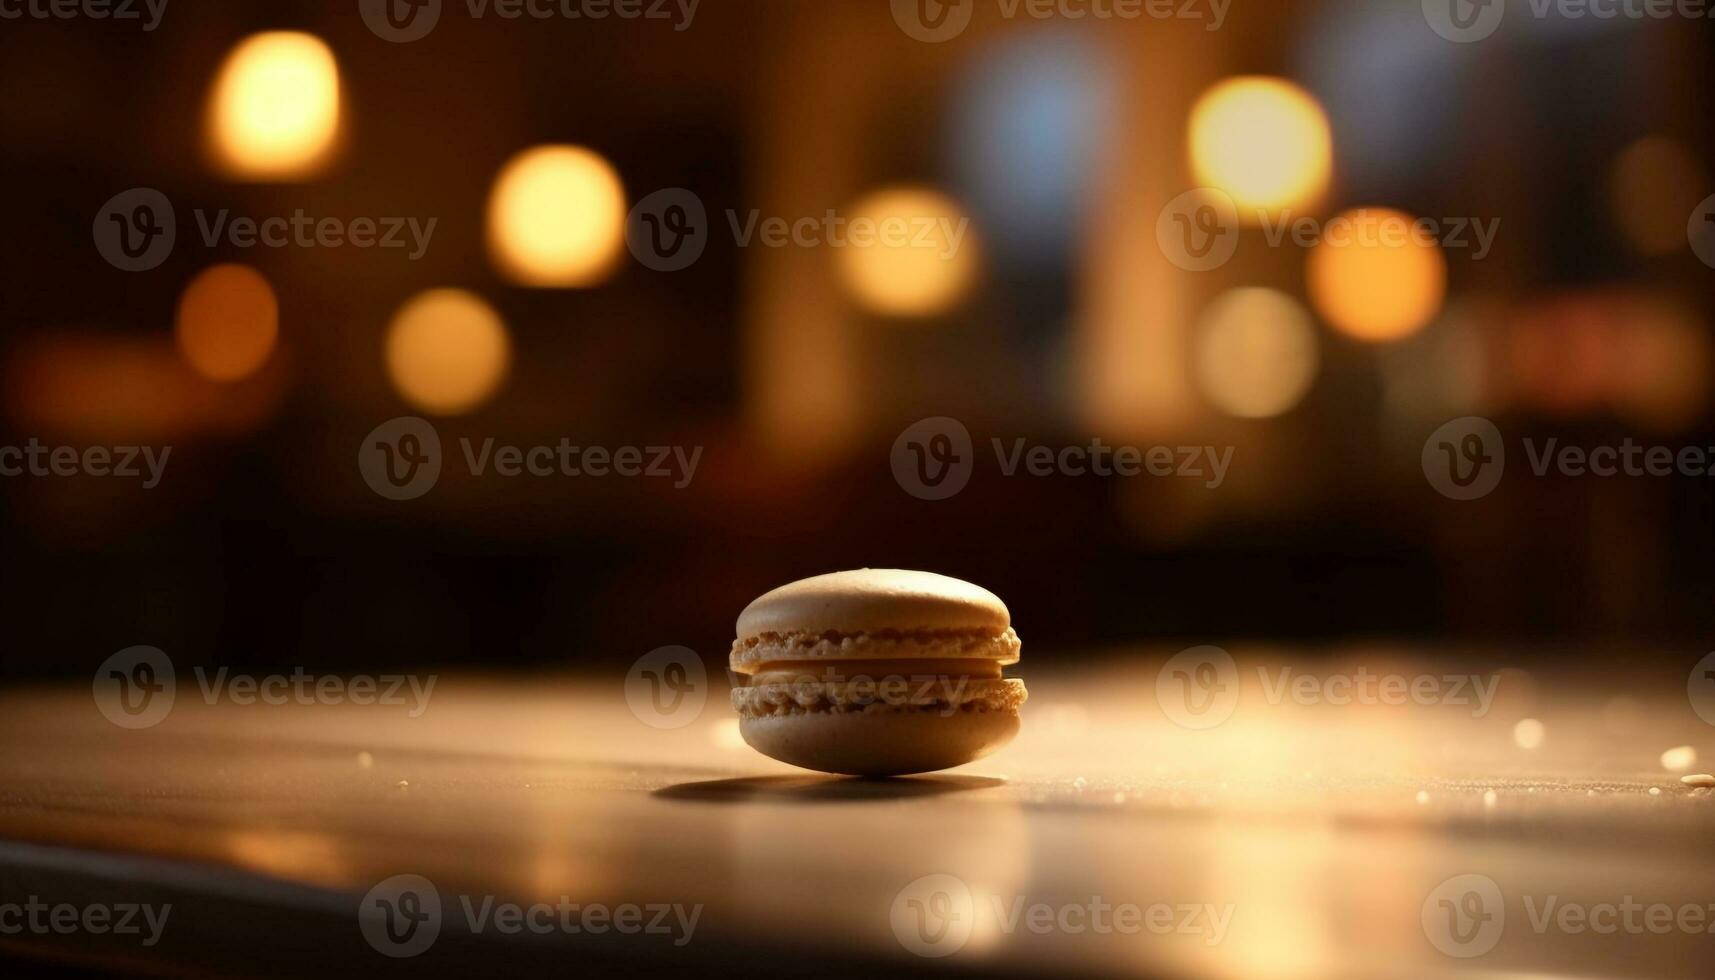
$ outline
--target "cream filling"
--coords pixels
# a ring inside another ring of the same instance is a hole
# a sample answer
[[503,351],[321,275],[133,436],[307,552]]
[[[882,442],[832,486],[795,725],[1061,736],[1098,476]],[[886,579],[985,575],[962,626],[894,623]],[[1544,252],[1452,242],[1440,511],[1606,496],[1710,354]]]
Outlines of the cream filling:
[[871,661],[902,660],[924,662],[934,660],[989,661],[999,666],[1018,662],[1020,641],[1010,626],[1002,631],[959,630],[871,631],[848,634],[833,632],[807,632],[765,633],[739,639],[732,647],[729,662],[734,671],[750,675],[766,664],[841,661]]
[[808,714],[840,714],[937,713],[948,716],[957,713],[1015,712],[1028,697],[1023,681],[1015,679],[948,676],[895,676],[863,677],[840,681],[804,680],[737,687],[732,690],[732,702],[742,720]]
[[998,679],[1003,675],[1000,663],[982,660],[844,660],[758,663],[748,685],[758,687],[771,684],[812,683],[842,683],[867,680],[878,682],[896,678],[914,680],[939,678]]

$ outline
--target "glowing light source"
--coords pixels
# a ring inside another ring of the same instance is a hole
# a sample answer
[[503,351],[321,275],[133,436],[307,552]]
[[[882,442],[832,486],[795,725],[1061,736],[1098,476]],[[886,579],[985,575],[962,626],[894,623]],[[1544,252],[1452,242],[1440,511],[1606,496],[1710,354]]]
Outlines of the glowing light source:
[[1332,136],[1327,116],[1319,103],[1303,89],[1279,78],[1247,76],[1226,80],[1207,91],[1193,107],[1190,118],[1189,143],[1192,168],[1199,183],[1223,189],[1236,201],[1243,221],[1257,224],[1262,213],[1313,205],[1326,193],[1332,168]]
[[1299,403],[1316,375],[1320,359],[1315,328],[1307,311],[1289,296],[1270,289],[1244,288],[1230,291],[1216,299],[1204,314],[1195,346],[1194,369],[1201,389],[1210,402],[1229,415],[1246,418],[1266,418],[1284,414]]
[[481,298],[464,290],[438,289],[422,293],[408,301],[394,317],[386,342],[385,363],[395,387],[408,400],[427,412],[443,415],[466,414],[489,399],[503,382],[510,363],[510,341],[502,318]]
[[1390,209],[1366,208],[1346,212],[1326,223],[1322,239],[1307,258],[1308,292],[1318,313],[1337,329],[1359,339],[1378,342],[1395,340],[1411,335],[1426,326],[1439,313],[1446,295],[1448,269],[1438,243],[1418,229],[1412,217]]
[[855,302],[872,313],[900,317],[929,316],[951,309],[966,295],[975,280],[979,265],[976,242],[970,231],[970,220],[957,202],[934,190],[915,187],[896,187],[873,192],[850,207],[845,247],[837,249],[839,278]]
[[246,39],[230,53],[216,80],[211,101],[210,124],[212,146],[221,162],[234,176],[251,179],[290,179],[310,175],[326,162],[338,137],[340,122],[340,81],[337,63],[327,45],[312,35],[296,32],[265,32]]
[[177,341],[182,356],[199,373],[215,381],[232,381],[251,375],[265,363],[276,345],[278,330],[278,304],[273,290],[261,273],[244,265],[228,264],[211,267],[198,275],[186,288],[179,301],[176,328]]
[[1543,723],[1533,718],[1525,718],[1515,724],[1513,734],[1515,743],[1520,749],[1533,750],[1539,748],[1545,740],[1546,734],[1546,729]]
[[1687,217],[1695,210],[1704,195],[1705,177],[1696,159],[1679,143],[1663,137],[1648,137],[1630,144],[1618,157],[1612,174],[1610,198],[1616,223],[1631,246],[1645,255],[1663,255],[1677,251],[1685,246]]
[[498,268],[517,283],[538,287],[577,287],[593,285],[608,277],[624,250],[627,207],[624,187],[614,168],[596,152],[576,146],[550,145],[527,150],[509,161],[496,179],[488,207],[488,238],[491,255]]
[[1698,757],[1695,747],[1688,745],[1683,745],[1666,750],[1661,755],[1660,759],[1662,767],[1671,772],[1683,772],[1689,770],[1696,762]]

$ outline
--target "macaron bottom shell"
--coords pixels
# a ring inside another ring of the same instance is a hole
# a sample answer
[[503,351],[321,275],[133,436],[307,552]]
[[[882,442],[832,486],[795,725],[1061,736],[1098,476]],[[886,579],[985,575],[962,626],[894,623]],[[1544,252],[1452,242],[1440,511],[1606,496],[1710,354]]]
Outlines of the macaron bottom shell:
[[740,729],[743,739],[758,751],[780,761],[811,770],[852,776],[898,776],[938,771],[977,760],[1010,742],[1021,727],[1018,711],[928,711],[822,712],[741,719]]

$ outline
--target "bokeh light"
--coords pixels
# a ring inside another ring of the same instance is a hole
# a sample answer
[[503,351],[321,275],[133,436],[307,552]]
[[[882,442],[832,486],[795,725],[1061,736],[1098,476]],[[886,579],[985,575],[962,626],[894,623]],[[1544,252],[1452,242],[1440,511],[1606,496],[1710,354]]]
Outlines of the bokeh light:
[[524,151],[507,163],[496,179],[488,207],[488,237],[491,254],[498,269],[518,284],[536,287],[579,287],[597,284],[611,274],[624,249],[627,208],[625,189],[617,172],[602,156],[585,148],[553,144]]
[[1521,749],[1532,750],[1539,748],[1545,741],[1547,732],[1546,727],[1542,722],[1534,718],[1525,718],[1517,722],[1514,727],[1513,736],[1515,744]]
[[1697,314],[1677,301],[1664,296],[1642,296],[1622,304],[1611,333],[1617,350],[1611,351],[1607,363],[1612,374],[1610,396],[1619,413],[1644,428],[1659,432],[1677,432],[1694,426],[1706,413],[1710,402],[1711,374],[1715,367],[1715,344]]
[[1309,208],[1324,196],[1331,178],[1333,153],[1331,128],[1322,106],[1303,89],[1282,79],[1260,76],[1232,78],[1213,87],[1196,102],[1190,115],[1189,142],[1192,169],[1199,184],[1225,190],[1239,207],[1241,221],[1252,225],[1260,221],[1259,211],[1271,214],[1287,208]]
[[1261,288],[1240,288],[1219,296],[1203,315],[1195,345],[1194,368],[1201,391],[1210,402],[1226,414],[1244,418],[1266,418],[1281,415],[1299,404],[1317,374],[1320,359],[1316,330],[1309,314],[1298,302],[1278,291]]
[[247,38],[230,53],[214,84],[210,113],[211,140],[217,157],[232,176],[250,179],[288,179],[306,177],[320,168],[330,155],[340,132],[341,107],[339,68],[329,47],[315,36],[298,32],[266,32]]
[[1588,415],[1603,409],[1614,388],[1616,305],[1612,296],[1602,292],[1573,291],[1538,295],[1515,307],[1505,320],[1504,348],[1505,368],[1500,375],[1518,401],[1542,413],[1560,416]]
[[464,290],[435,288],[410,299],[395,316],[387,336],[385,359],[390,378],[402,396],[421,409],[437,415],[456,415],[471,411],[490,399],[505,379],[511,359],[510,340],[504,323],[498,313],[479,296]]
[[206,269],[187,285],[179,301],[175,332],[182,357],[200,374],[215,381],[232,381],[251,375],[265,363],[276,345],[278,333],[278,305],[275,293],[264,276],[255,269],[240,264],[223,264]]
[[1715,373],[1715,345],[1697,309],[1668,292],[1606,288],[1542,295],[1510,311],[1505,319],[1504,369],[1500,374],[1516,400],[1543,414],[1578,418],[1612,410],[1643,429],[1664,433],[1680,432],[1697,424],[1708,410]]
[[1687,772],[1696,762],[1698,757],[1696,747],[1689,745],[1682,745],[1664,751],[1660,757],[1661,766],[1668,771],[1678,773]]
[[1617,159],[1611,177],[1610,198],[1614,220],[1628,244],[1642,254],[1655,256],[1673,253],[1686,247],[1686,221],[1706,194],[1704,170],[1693,155],[1678,142],[1662,137],[1648,137],[1629,144]]
[[[952,308],[970,291],[979,270],[978,246],[970,218],[958,203],[937,191],[918,187],[896,187],[874,191],[851,206],[844,231],[851,239],[836,250],[840,280],[853,300],[867,311],[885,316],[907,317],[936,315]],[[859,235],[862,228],[871,229],[871,234]]]
[[1401,212],[1382,208],[1360,208],[1343,213],[1325,224],[1323,236],[1307,259],[1308,290],[1316,311],[1336,329],[1361,340],[1380,342],[1396,340],[1411,335],[1430,323],[1443,307],[1447,288],[1447,265],[1438,243],[1415,230],[1415,219]]
[[0,381],[0,397],[14,422],[31,429],[94,442],[113,440],[167,440],[205,435],[229,436],[253,431],[275,415],[291,383],[286,371],[260,371],[239,384],[213,382],[190,365],[181,349],[163,335],[118,336],[111,330],[52,330],[21,343],[6,359]]

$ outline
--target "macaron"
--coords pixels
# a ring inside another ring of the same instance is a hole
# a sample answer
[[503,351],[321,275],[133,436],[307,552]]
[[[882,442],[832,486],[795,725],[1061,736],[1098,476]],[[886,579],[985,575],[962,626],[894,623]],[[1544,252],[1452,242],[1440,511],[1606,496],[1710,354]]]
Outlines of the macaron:
[[1008,743],[1020,729],[1020,707],[1028,697],[1023,681],[1002,677],[1002,668],[1019,660],[1020,643],[1006,606],[995,594],[965,581],[922,571],[864,569],[815,576],[782,586],[752,601],[739,616],[729,664],[736,677],[732,695],[744,741],[767,756],[807,769],[848,775],[889,776],[936,771],[971,762]]

